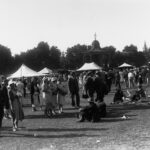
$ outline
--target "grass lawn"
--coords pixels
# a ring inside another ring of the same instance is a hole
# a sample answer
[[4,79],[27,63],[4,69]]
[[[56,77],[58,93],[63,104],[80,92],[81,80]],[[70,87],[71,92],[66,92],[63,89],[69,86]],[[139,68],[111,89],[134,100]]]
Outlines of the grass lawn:
[[[43,111],[32,112],[30,107],[27,104],[24,108],[25,118],[24,122],[20,122],[19,127],[20,127],[19,131],[13,132],[12,129],[12,124],[10,120],[3,120],[3,127],[1,132],[0,130],[0,150],[49,150],[112,150],[150,150],[150,107],[147,103],[110,105],[110,101],[111,103],[113,98],[113,94],[112,92],[105,97],[105,101],[108,105],[108,115],[106,118],[102,118],[99,123],[95,123],[85,122],[81,123],[77,122],[76,113],[78,110],[71,107],[69,97],[67,100],[64,110],[64,114],[58,115],[52,118],[47,118],[43,115]],[[81,99],[81,105],[86,105],[86,100]],[[127,116],[127,119],[122,119],[123,114]],[[29,100],[26,101],[29,102]]]

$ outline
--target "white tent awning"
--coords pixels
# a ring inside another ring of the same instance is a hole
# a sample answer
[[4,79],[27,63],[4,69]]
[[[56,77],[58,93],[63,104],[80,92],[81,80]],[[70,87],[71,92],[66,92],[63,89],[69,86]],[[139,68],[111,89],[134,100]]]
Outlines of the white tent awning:
[[44,75],[45,74],[51,74],[52,72],[52,70],[46,67],[45,68],[38,72],[39,73]]
[[119,68],[132,67],[134,67],[132,65],[125,63],[124,63],[117,68]]
[[12,78],[16,78],[27,77],[40,76],[40,73],[37,72],[33,70],[26,66],[27,65],[22,64],[20,68],[14,73],[12,74],[8,77],[9,79]]
[[85,63],[82,67],[77,70],[78,71],[82,71],[95,70],[101,70],[103,68],[99,66],[93,62],[91,63]]

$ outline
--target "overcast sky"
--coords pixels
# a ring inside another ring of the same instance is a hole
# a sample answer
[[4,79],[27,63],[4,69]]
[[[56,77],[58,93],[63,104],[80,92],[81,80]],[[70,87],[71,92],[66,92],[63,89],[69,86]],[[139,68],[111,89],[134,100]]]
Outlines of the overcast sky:
[[1,21],[0,26],[0,44],[1,44],[10,48],[13,54],[19,53],[27,50],[37,46],[40,41],[48,42],[49,46],[56,45],[60,50],[65,51],[69,47],[73,46],[76,44],[86,44],[90,45],[94,38],[95,31],[97,35],[97,40],[99,40],[101,47],[113,45],[115,47],[120,51],[127,45],[133,44],[137,46],[139,50],[142,50],[145,40],[148,46],[150,46],[150,0],[0,0],[0,17]]

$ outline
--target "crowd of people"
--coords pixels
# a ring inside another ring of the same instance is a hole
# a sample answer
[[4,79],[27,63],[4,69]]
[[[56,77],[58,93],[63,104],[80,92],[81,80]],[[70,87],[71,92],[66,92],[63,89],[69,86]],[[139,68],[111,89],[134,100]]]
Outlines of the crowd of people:
[[[31,104],[32,112],[37,110],[36,106],[38,102],[40,110],[43,110],[45,115],[49,117],[54,115],[63,113],[63,108],[67,94],[70,95],[70,102],[72,106],[79,109],[79,121],[82,122],[86,120],[94,122],[99,121],[101,117],[105,117],[107,112],[106,111],[106,105],[104,101],[104,96],[108,94],[111,90],[113,83],[116,88],[116,91],[114,95],[114,102],[123,101],[123,97],[127,97],[121,89],[126,88],[129,95],[128,98],[135,99],[140,99],[144,92],[142,87],[143,83],[149,85],[150,74],[150,70],[146,68],[142,69],[128,69],[118,70],[110,69],[107,71],[88,71],[79,73],[73,72],[68,73],[64,74],[56,74],[48,76],[16,79],[12,79],[8,80],[3,76],[1,76],[0,83],[0,129],[2,125],[2,121],[3,117],[10,117],[12,120],[13,131],[17,131],[19,120],[24,120],[23,104],[24,106],[24,98],[30,95]],[[80,101],[81,97],[87,99],[88,104],[81,108]],[[135,88],[138,87],[136,95],[131,95],[129,89]]]

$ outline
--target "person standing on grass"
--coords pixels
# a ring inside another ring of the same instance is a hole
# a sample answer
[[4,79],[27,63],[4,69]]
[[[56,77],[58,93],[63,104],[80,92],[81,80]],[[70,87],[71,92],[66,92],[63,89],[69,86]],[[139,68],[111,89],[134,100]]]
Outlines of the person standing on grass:
[[9,99],[11,112],[13,121],[13,131],[16,131],[18,127],[18,123],[20,119],[21,122],[24,118],[24,114],[21,103],[20,102],[19,98],[17,94],[17,88],[15,84],[13,83],[9,85],[9,93],[8,91],[9,95]]
[[60,115],[62,112],[63,114],[63,106],[65,101],[65,97],[67,93],[67,85],[66,81],[62,78],[60,77],[57,82],[58,91],[57,98],[57,102]]
[[124,80],[123,71],[121,70],[119,71],[120,79],[120,86],[123,86]]
[[40,98],[40,83],[39,85],[38,81],[36,81],[34,87],[34,92],[35,90],[34,95],[34,99],[36,99],[36,101],[37,101],[40,108],[40,110],[42,110],[42,106]]
[[8,92],[6,86],[6,82],[2,82],[1,80],[0,87],[0,130],[2,126],[2,121],[4,114],[4,109],[8,110],[9,108],[9,103]]
[[134,74],[132,70],[130,70],[128,74],[128,75],[129,88],[134,88],[134,84],[135,86],[134,82],[135,78]]
[[52,113],[55,115],[57,113],[55,112],[57,105],[57,95],[58,91],[57,84],[57,78],[56,77],[52,77],[51,80],[50,84],[51,96],[51,102],[53,109]]
[[115,86],[121,88],[120,79],[120,75],[118,69],[115,74]]
[[128,88],[128,73],[127,69],[124,69],[123,74],[123,76],[126,88]]
[[23,81],[22,81],[24,85],[23,91],[24,91],[23,95],[25,99],[26,95],[26,91],[27,85],[27,79],[23,78]]
[[43,103],[45,103],[45,109],[44,112],[46,116],[47,114],[47,112],[50,108],[51,112],[52,112],[54,108],[53,108],[51,96],[52,92],[51,94],[50,84],[48,80],[48,78],[44,78],[43,81],[41,89],[42,89],[42,93]]
[[94,82],[94,86],[96,94],[96,98],[95,101],[98,101],[103,102],[104,98],[105,95],[108,94],[108,89],[106,83],[102,80],[100,72],[96,72],[96,76]]
[[31,99],[32,111],[36,111],[36,108],[34,102],[34,97],[35,89],[35,85],[36,83],[35,78],[32,78],[31,80],[30,87],[30,91]]
[[112,91],[111,90],[112,82],[113,78],[113,74],[111,69],[110,69],[107,74],[106,78],[106,82],[108,87],[108,92]]
[[94,85],[94,81],[93,76],[94,76],[93,72],[89,72],[87,75],[85,83],[84,87],[85,85],[85,90],[87,94],[92,101],[94,101],[94,94],[95,90]]
[[[78,107],[76,108],[80,107],[80,100],[79,91],[79,87],[77,78],[75,74],[75,72],[72,72],[70,75],[70,76],[68,80],[68,85],[71,96],[72,106],[74,107]],[[76,100],[74,99],[76,96]]]
[[22,96],[23,98],[24,89],[24,85],[21,79],[18,79],[17,83],[16,81],[17,90],[17,94],[19,98],[21,104],[23,105]]

